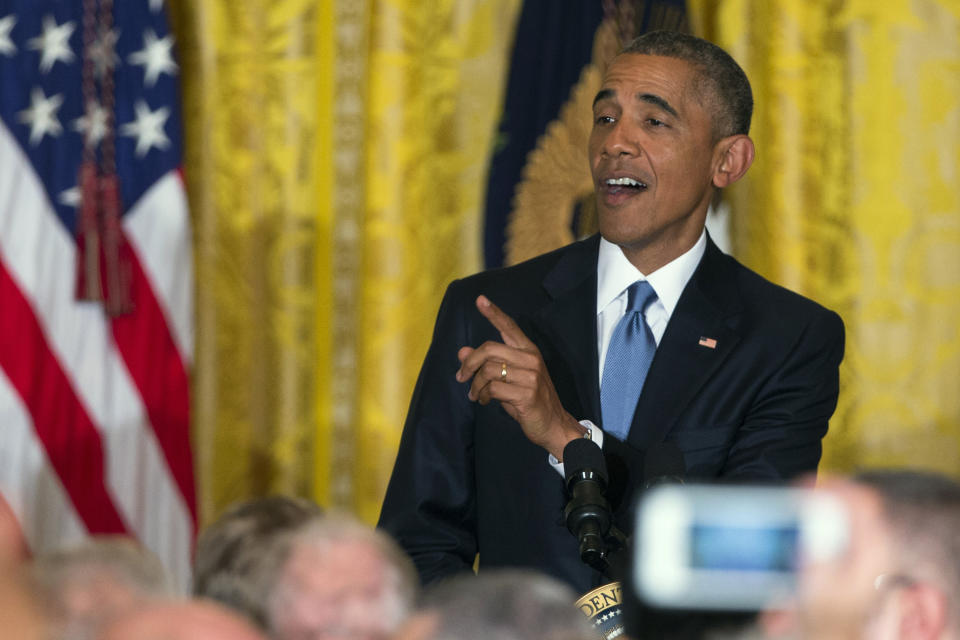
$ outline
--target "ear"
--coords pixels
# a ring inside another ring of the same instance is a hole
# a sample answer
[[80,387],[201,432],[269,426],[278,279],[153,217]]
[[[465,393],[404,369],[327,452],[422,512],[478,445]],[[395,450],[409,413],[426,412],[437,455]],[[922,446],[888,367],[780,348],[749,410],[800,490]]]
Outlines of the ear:
[[938,587],[925,583],[919,583],[908,588],[900,595],[900,637],[909,640],[933,640],[942,637],[948,623],[947,597]]
[[755,148],[751,139],[746,135],[735,135],[720,140],[715,147],[715,151],[717,162],[713,177],[713,184],[718,188],[724,188],[737,181],[743,176],[752,164],[755,153]]

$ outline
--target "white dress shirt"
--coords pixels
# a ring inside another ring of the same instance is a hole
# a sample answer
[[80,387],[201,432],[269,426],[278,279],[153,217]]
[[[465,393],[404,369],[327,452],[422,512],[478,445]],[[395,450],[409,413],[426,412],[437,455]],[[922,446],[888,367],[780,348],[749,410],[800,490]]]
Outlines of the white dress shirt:
[[[706,234],[704,230],[694,246],[685,253],[648,275],[644,275],[626,258],[620,247],[601,238],[599,249],[597,273],[597,345],[600,365],[597,374],[601,382],[608,346],[615,328],[625,313],[628,301],[627,289],[638,280],[647,280],[658,297],[644,312],[645,320],[653,335],[655,342],[659,345],[669,320],[684,289],[700,262],[706,250]],[[582,420],[581,424],[588,429],[587,436],[602,447],[604,433],[589,420]],[[548,455],[548,461],[560,474],[564,474],[563,465],[552,455]]]

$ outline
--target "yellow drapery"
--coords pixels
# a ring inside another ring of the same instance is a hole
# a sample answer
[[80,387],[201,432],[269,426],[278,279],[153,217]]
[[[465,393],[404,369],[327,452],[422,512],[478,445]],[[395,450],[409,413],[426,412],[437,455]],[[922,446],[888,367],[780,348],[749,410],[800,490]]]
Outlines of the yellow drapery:
[[481,192],[520,0],[246,0],[171,0],[170,9],[179,49],[184,99],[185,170],[196,235],[197,333],[193,404],[193,427],[202,519],[207,522],[236,500],[277,492],[310,496],[325,506],[351,510],[370,522],[376,518],[394,457],[407,404],[446,282],[479,269]]
[[725,194],[733,210],[734,253],[749,267],[838,311],[847,323],[847,354],[841,370],[841,397],[825,446],[822,469],[845,470],[868,466],[912,465],[960,474],[960,166],[960,3],[955,0],[854,0],[819,2],[792,0],[690,0],[689,5],[695,31],[725,47],[745,68],[754,88],[756,108],[752,133],[758,148],[757,160],[744,181]]

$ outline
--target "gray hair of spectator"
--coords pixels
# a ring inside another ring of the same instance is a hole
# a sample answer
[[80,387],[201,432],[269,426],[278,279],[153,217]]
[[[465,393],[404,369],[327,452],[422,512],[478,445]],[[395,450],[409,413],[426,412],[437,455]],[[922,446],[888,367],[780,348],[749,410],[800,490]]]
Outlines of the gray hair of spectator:
[[885,520],[890,529],[902,563],[900,569],[908,578],[933,580],[949,600],[950,622],[956,631],[960,631],[960,528],[960,482],[941,474],[917,470],[872,470],[859,473],[853,478],[856,482],[872,489],[880,496]]
[[268,562],[277,568],[267,603],[266,630],[276,635],[277,622],[287,606],[298,597],[284,580],[284,568],[293,551],[300,546],[311,547],[321,552],[339,553],[338,544],[365,542],[381,556],[387,570],[380,610],[370,614],[382,618],[386,627],[396,630],[410,613],[419,594],[419,578],[409,557],[390,536],[343,513],[329,513],[282,538],[278,538],[265,552]]
[[529,570],[513,569],[491,570],[487,569],[478,575],[465,574],[432,585],[424,595],[422,609],[424,613],[436,616],[437,624],[429,640],[581,640],[602,638],[589,620],[575,605],[577,596],[569,587],[553,578]]
[[749,133],[753,109],[753,96],[749,81],[744,71],[728,53],[713,43],[688,34],[666,31],[653,31],[637,37],[622,50],[621,54],[629,53],[668,57],[682,60],[690,64],[696,73],[694,90],[712,114],[713,135],[716,140],[733,135]]
[[194,565],[193,592],[196,596],[210,598],[245,615],[261,628],[266,629],[266,602],[278,566],[271,566],[264,551],[272,541],[322,516],[322,508],[309,500],[284,496],[270,496],[241,503],[232,507],[202,532],[198,539]]
[[104,622],[134,606],[151,601],[173,597],[175,593],[171,580],[159,559],[152,553],[129,538],[117,537],[100,537],[88,540],[76,546],[40,555],[33,561],[30,571],[31,581],[53,618],[65,627],[64,634],[72,638],[90,638]]

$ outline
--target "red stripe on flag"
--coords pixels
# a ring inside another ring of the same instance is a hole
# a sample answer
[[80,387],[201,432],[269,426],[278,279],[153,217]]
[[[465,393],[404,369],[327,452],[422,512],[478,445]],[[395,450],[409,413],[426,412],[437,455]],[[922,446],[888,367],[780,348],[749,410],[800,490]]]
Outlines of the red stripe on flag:
[[[121,264],[130,266],[130,293],[134,312],[111,318],[112,333],[129,372],[143,400],[148,417],[172,474],[189,510],[195,532],[197,525],[197,516],[194,475],[189,432],[189,383],[185,367],[171,334],[165,317],[137,255],[126,239],[121,245],[123,253]],[[102,276],[106,287],[106,272]]]
[[80,518],[91,534],[126,534],[128,530],[105,485],[105,471],[103,447],[100,435],[51,349],[30,305],[10,275],[5,264],[0,259],[0,302],[4,311],[0,316],[0,364],[31,416],[36,433]]

